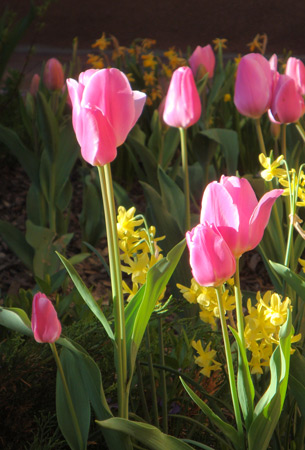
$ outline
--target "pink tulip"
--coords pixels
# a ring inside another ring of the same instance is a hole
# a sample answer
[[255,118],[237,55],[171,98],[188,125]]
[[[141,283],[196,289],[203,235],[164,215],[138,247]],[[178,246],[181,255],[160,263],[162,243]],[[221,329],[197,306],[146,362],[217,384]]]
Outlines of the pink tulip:
[[207,73],[209,74],[209,78],[212,78],[214,74],[215,62],[215,56],[213,51],[211,45],[206,45],[205,47],[197,46],[192,54],[189,59],[189,63],[194,76],[195,78],[197,75],[201,78]]
[[39,89],[40,80],[40,76],[38,74],[34,74],[32,78],[29,91],[32,96],[35,97]]
[[163,116],[164,122],[170,126],[178,128],[187,128],[193,125],[199,120],[201,113],[201,104],[199,95],[197,90],[192,72],[189,67],[180,67],[173,73],[167,94],[165,103]]
[[129,132],[133,127],[141,114],[146,100],[146,95],[138,91],[133,91],[125,74],[115,68],[98,70],[90,69],[80,74],[78,83],[75,79],[68,79],[67,84],[70,97],[73,107],[72,120],[77,139],[80,145],[83,158],[92,165],[102,166],[114,160],[117,154],[117,147],[124,143]]
[[236,107],[240,113],[248,117],[255,118],[259,118],[271,107],[272,93],[273,76],[268,60],[261,55],[256,53],[251,53],[244,56],[240,61],[238,66],[235,87],[234,102]]
[[229,177],[222,176],[219,183],[215,182],[210,183],[206,188],[203,195],[200,222],[203,223],[206,221],[215,225],[225,240],[233,254],[236,258],[240,257],[243,253],[256,247],[262,239],[265,228],[269,220],[272,206],[275,201],[282,193],[283,189],[275,189],[265,194],[258,202],[255,194],[250,184],[246,179],[233,176]]
[[300,91],[300,92],[303,96],[305,93],[305,67],[302,61],[299,59],[293,57],[289,57],[287,61],[285,72],[285,74],[291,77],[295,82],[297,87]]
[[225,241],[215,226],[205,222],[198,225],[190,231],[186,233],[186,239],[190,254],[190,263],[193,276],[198,283],[203,286],[217,286],[232,277],[236,269],[236,265],[234,257]]
[[278,80],[274,89],[271,107],[271,115],[269,112],[269,117],[272,122],[287,123],[297,122],[304,113],[305,109],[304,101],[299,89],[298,89],[294,80],[290,76],[286,75],[279,75]]
[[64,73],[62,65],[56,58],[52,58],[47,61],[44,69],[43,78],[44,83],[46,87],[50,90],[61,90],[64,85],[65,82],[64,77]]
[[40,343],[52,343],[59,339],[62,330],[61,325],[56,312],[52,303],[43,293],[40,292],[34,295],[32,306],[32,315],[31,322],[35,340]]

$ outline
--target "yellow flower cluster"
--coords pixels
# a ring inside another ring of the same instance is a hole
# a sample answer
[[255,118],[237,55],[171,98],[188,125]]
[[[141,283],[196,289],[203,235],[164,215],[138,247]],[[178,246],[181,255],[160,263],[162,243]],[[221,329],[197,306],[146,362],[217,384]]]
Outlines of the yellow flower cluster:
[[117,223],[117,229],[119,241],[119,247],[121,251],[121,270],[131,276],[131,287],[123,280],[123,293],[128,295],[127,301],[130,301],[144,283],[145,285],[148,270],[158,261],[163,257],[161,250],[156,242],[164,238],[155,238],[156,229],[152,226],[147,228],[144,217],[140,215],[135,216],[136,209],[133,207],[127,210],[121,206],[118,208]]
[[[291,307],[291,301],[288,297],[283,300],[279,294],[268,291],[262,296],[259,291],[256,297],[257,303],[253,307],[249,298],[247,304],[248,314],[245,318],[245,339],[247,348],[251,351],[252,357],[249,363],[252,374],[259,373],[263,373],[262,366],[269,366],[270,358],[273,352],[273,347],[279,343],[279,336],[280,326],[284,324],[287,318],[287,309]],[[292,337],[291,342],[298,342],[301,338],[301,334]]]
[[196,341],[192,341],[193,348],[197,351],[198,355],[194,357],[195,363],[201,367],[200,373],[208,377],[210,377],[212,371],[218,371],[221,367],[221,363],[215,361],[216,351],[210,349],[211,345],[211,342],[208,343],[204,350],[202,344],[202,343],[200,340]]

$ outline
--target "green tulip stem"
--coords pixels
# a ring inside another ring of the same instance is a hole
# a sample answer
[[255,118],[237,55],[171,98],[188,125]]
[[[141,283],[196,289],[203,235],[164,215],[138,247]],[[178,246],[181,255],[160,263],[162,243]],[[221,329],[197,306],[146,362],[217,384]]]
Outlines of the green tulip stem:
[[190,215],[190,202],[189,179],[188,166],[187,143],[187,130],[181,127],[179,128],[180,134],[181,145],[182,163],[183,179],[184,185],[185,207],[185,225],[186,231],[190,230],[191,226]]
[[79,444],[79,448],[84,448],[84,445],[82,436],[78,420],[72,400],[66,379],[62,365],[57,351],[55,343],[51,343],[48,345],[50,345],[55,361],[61,377],[66,397],[72,420],[76,434]]
[[286,134],[287,124],[283,123],[282,127],[281,140],[281,150],[283,156],[286,161]]
[[256,130],[258,139],[261,152],[266,156],[267,156],[262,131],[259,117],[258,119],[254,119],[255,121]]
[[235,377],[233,363],[228,332],[224,308],[222,300],[222,291],[221,286],[217,286],[216,291],[220,318],[225,350],[227,365],[231,394],[235,416],[238,432],[240,438],[243,434],[243,430],[242,421],[235,380]]
[[244,317],[242,307],[242,297],[240,287],[239,266],[239,258],[236,258],[236,271],[234,277],[234,290],[236,306],[237,326],[238,334],[240,338],[242,344],[244,348],[246,348],[245,344],[244,331]]
[[127,365],[126,343],[125,320],[124,303],[122,287],[122,278],[120,260],[119,247],[118,243],[116,214],[110,163],[98,168],[104,208],[108,247],[109,261],[111,280],[113,302],[114,306],[115,332],[117,357],[118,393],[119,417],[128,419],[128,400]]

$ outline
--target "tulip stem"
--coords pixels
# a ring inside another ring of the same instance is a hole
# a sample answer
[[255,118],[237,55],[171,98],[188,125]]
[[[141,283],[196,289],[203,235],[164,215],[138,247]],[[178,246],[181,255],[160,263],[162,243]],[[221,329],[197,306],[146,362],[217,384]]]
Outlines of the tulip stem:
[[180,134],[181,145],[182,163],[183,179],[184,185],[185,207],[185,227],[186,231],[190,230],[191,226],[190,215],[190,203],[189,180],[188,166],[187,143],[187,130],[181,127],[179,128]]
[[237,427],[240,438],[242,438],[243,434],[243,430],[241,414],[236,387],[234,370],[232,357],[228,332],[224,309],[222,299],[222,291],[221,286],[217,286],[216,289],[217,298],[222,331],[225,351],[227,363],[228,374],[233,405]]
[[287,159],[286,156],[286,132],[287,124],[285,123],[284,122],[282,127],[281,142],[281,150],[285,160]]
[[267,156],[262,131],[259,117],[258,119],[254,119],[255,121],[256,130],[258,139],[261,152],[266,156]]
[[118,396],[119,416],[128,419],[128,393],[127,372],[126,338],[125,325],[125,320],[124,303],[122,287],[122,279],[117,231],[115,206],[110,163],[101,167],[98,167],[104,207],[105,218],[108,246],[110,273],[111,277],[112,293],[114,307],[115,331],[117,358],[118,392]]
[[244,348],[246,348],[245,344],[244,331],[244,317],[242,307],[242,299],[240,287],[239,266],[239,258],[236,258],[236,271],[234,277],[234,290],[236,305],[237,327],[239,336],[242,344]]
[[50,343],[50,346],[58,369],[60,374],[63,385],[68,406],[76,434],[79,444],[79,448],[83,448],[85,447],[82,436],[78,420],[72,400],[66,379],[62,365],[57,351],[55,343]]

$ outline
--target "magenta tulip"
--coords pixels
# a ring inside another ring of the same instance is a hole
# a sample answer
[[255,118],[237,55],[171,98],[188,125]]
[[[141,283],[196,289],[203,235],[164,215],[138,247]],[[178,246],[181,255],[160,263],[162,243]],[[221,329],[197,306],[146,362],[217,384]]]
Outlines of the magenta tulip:
[[236,107],[241,114],[256,119],[261,117],[271,106],[272,94],[273,76],[268,60],[261,55],[256,53],[251,53],[246,55],[240,60],[237,71],[235,87],[234,102]]
[[199,120],[201,113],[201,104],[199,95],[197,90],[192,72],[189,67],[181,67],[174,71],[169,87],[166,98],[163,115],[164,122],[170,126],[178,128],[187,128],[193,125]]
[[124,143],[130,130],[132,129],[142,112],[146,99],[146,95],[138,91],[133,91],[125,74],[115,68],[98,70],[90,69],[80,74],[78,83],[75,79],[67,79],[67,85],[73,108],[72,115],[72,120],[77,139],[80,145],[83,158],[92,165],[102,166],[114,160],[117,154],[117,147]]
[[32,315],[31,322],[35,340],[40,343],[53,343],[60,338],[62,328],[56,312],[52,303],[46,296],[46,295],[40,292],[34,295],[32,306]]
[[299,59],[293,57],[289,57],[287,61],[285,72],[285,74],[291,77],[295,82],[297,87],[302,95],[304,95],[305,93],[305,67],[302,61]]
[[210,79],[214,76],[215,61],[215,56],[213,51],[211,45],[206,45],[205,47],[197,46],[192,54],[189,59],[189,63],[194,76],[194,77],[199,76],[201,79],[207,72]]
[[46,87],[50,90],[61,90],[64,85],[65,82],[64,77],[64,73],[62,65],[59,61],[59,60],[55,58],[52,58],[47,61],[44,69],[43,78],[44,83]]
[[217,286],[232,277],[236,269],[235,259],[224,239],[215,226],[205,222],[198,225],[190,231],[186,233],[186,239],[190,254],[190,264],[193,276],[198,283],[203,286]]
[[245,252],[250,250],[256,247],[262,239],[265,228],[269,220],[272,206],[275,201],[282,193],[283,189],[275,189],[265,194],[258,202],[255,194],[250,184],[246,179],[233,176],[229,177],[222,176],[219,183],[215,182],[210,183],[206,188],[203,195],[200,222],[203,223],[207,221],[215,225],[225,240],[234,256],[238,258]]
[[271,121],[275,121],[281,123],[288,123],[297,122],[304,113],[305,109],[304,101],[300,91],[297,86],[294,79],[287,75],[279,75],[276,85],[274,89],[271,107],[271,115],[269,112],[269,117]]

